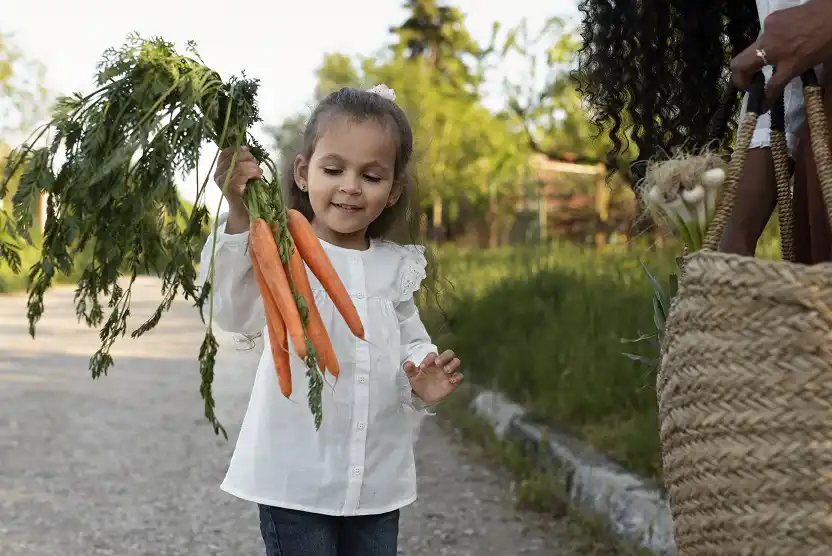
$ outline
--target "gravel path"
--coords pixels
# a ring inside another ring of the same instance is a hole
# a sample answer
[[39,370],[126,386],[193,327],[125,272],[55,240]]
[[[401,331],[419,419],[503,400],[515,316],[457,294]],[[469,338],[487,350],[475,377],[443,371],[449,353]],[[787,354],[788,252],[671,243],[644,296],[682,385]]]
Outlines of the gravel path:
[[[202,555],[253,556],[263,553],[254,506],[223,493],[218,487],[227,465],[252,381],[254,352],[241,352],[226,335],[219,338],[223,346],[217,364],[216,395],[220,420],[228,426],[231,443],[216,438],[202,417],[196,358],[203,331],[197,313],[184,302],[177,303],[153,333],[139,340],[124,339],[114,350],[116,365],[109,376],[93,382],[87,372],[88,357],[97,349],[97,335],[75,322],[71,290],[64,289],[51,293],[34,341],[26,335],[25,296],[0,296],[0,552],[4,556],[163,556]],[[423,423],[417,450],[420,478],[420,500],[402,513],[400,553],[415,556],[528,554],[546,556],[577,553],[569,524],[515,511],[507,477],[482,464],[470,448],[460,445],[431,418]],[[142,279],[134,291],[134,315],[148,315],[159,298],[157,282]]]

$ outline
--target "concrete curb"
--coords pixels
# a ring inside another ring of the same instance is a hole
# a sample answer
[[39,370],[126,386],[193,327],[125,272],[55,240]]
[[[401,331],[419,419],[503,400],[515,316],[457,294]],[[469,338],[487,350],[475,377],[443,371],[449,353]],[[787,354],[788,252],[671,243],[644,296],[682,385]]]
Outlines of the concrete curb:
[[646,481],[627,471],[575,438],[532,423],[525,419],[526,410],[500,393],[481,389],[471,404],[475,413],[490,424],[499,439],[515,439],[531,451],[538,452],[542,446],[547,453],[540,454],[565,472],[568,496],[572,504],[582,511],[605,520],[610,530],[618,537],[661,556],[677,555],[673,532],[672,518],[669,507],[661,492]]

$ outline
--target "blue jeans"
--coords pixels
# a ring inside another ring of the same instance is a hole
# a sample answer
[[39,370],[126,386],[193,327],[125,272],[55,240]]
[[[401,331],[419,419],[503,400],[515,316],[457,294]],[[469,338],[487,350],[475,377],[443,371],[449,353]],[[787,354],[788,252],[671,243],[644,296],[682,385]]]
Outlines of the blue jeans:
[[259,505],[260,524],[261,532],[266,548],[266,556],[396,556],[399,521],[399,510],[382,514],[350,517],[337,517]]

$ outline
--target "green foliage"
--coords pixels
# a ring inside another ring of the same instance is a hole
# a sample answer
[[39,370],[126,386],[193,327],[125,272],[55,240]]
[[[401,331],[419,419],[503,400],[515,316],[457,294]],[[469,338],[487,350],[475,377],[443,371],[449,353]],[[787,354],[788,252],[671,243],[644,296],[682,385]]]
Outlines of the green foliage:
[[419,180],[420,194],[424,200],[465,198],[474,205],[484,206],[494,189],[505,195],[519,191],[528,159],[528,153],[523,142],[505,119],[494,117],[481,102],[474,102],[451,85],[436,79],[436,72],[427,59],[392,59],[378,62],[368,61],[363,64],[364,72],[376,82],[383,82],[396,91],[398,104],[404,109],[413,125],[416,142],[416,172]]
[[565,20],[559,17],[552,17],[544,23],[538,33],[532,35],[529,22],[525,19],[518,25],[508,31],[499,52],[502,64],[512,57],[523,59],[527,68],[523,78],[508,80],[504,83],[509,111],[519,121],[526,133],[530,148],[553,159],[572,159],[583,162],[592,163],[604,161],[608,146],[608,139],[604,136],[598,137],[590,124],[584,103],[570,74],[575,54],[580,47],[580,40],[575,31]]
[[464,23],[465,16],[461,10],[455,7],[443,5],[435,0],[406,0],[403,7],[408,11],[407,19],[398,26],[392,27],[391,31],[398,40],[392,47],[393,57],[411,60],[422,59],[428,62],[431,67],[437,70],[436,79],[460,91],[477,93],[483,77],[477,63],[485,53],[483,49],[470,35]]
[[[132,284],[137,276],[164,262],[164,268],[156,269],[162,280],[162,301],[150,319],[130,333],[135,338],[154,328],[180,292],[202,310],[207,301],[212,302],[210,283],[199,289],[195,265],[210,217],[203,201],[207,178],[199,187],[194,207],[185,210],[174,184],[175,177],[195,170],[205,140],[224,148],[245,143],[257,158],[269,165],[267,154],[246,131],[259,119],[256,101],[258,81],[243,78],[224,81],[200,60],[193,44],[187,45],[190,57],[177,54],[169,42],[132,36],[122,48],[108,50],[98,67],[97,90],[85,97],[79,94],[58,98],[52,120],[7,159],[0,196],[22,168],[14,199],[14,225],[0,241],[0,262],[15,267],[15,254],[23,241],[33,245],[33,201],[48,194],[46,219],[39,256],[29,270],[28,316],[31,335],[44,310],[44,295],[60,274],[71,276],[82,254],[92,252],[78,279],[75,301],[77,316],[92,327],[99,327],[102,344],[89,363],[93,378],[106,373],[113,363],[110,350],[114,342],[127,333]],[[217,433],[226,433],[214,415],[211,391],[215,348],[209,312],[208,329],[200,356],[205,414]],[[261,192],[268,184],[257,182],[248,196],[258,214],[276,213],[279,196]],[[60,152],[67,160],[59,166],[55,159]]]
[[[464,203],[468,218],[493,217],[519,195],[530,178],[530,155],[536,151],[552,158],[594,162],[602,160],[607,144],[595,138],[575,85],[569,74],[578,44],[574,31],[562,18],[550,18],[534,36],[527,21],[503,33],[499,22],[495,22],[489,44],[477,44],[465,28],[465,16],[459,9],[431,0],[408,0],[405,4],[405,21],[391,28],[393,43],[371,58],[350,57],[340,53],[327,53],[316,73],[315,100],[344,86],[367,88],[382,82],[396,90],[397,102],[406,112],[414,128],[416,149],[415,160],[419,201],[424,209],[441,201],[450,211]],[[495,111],[485,106],[482,88],[486,74],[510,60],[525,63],[529,69],[526,76],[505,83],[506,108]],[[270,129],[282,161],[291,162],[302,144],[302,132],[309,114],[298,114]]]
[[315,73],[317,80],[317,84],[315,90],[315,98],[316,102],[320,101],[327,95],[344,87],[361,87],[368,88],[372,85],[364,85],[361,81],[361,75],[350,57],[343,54],[326,54],[322,63]]
[[[646,278],[636,253],[590,250],[555,242],[551,246],[490,250],[467,250],[443,246],[439,251],[439,265],[445,280],[455,286],[440,299],[440,309],[424,307],[425,319],[441,347],[452,347],[462,358],[468,380],[501,390],[530,408],[539,419],[560,426],[570,427],[600,449],[637,471],[657,477],[660,466],[655,375],[636,362],[621,356],[619,339],[628,336],[634,328],[646,328],[653,318],[651,304],[644,302],[653,295],[653,287]],[[644,265],[655,275],[667,275],[674,267],[674,252],[670,250],[643,254]]]
[[[467,199],[472,205],[482,207],[495,192],[507,195],[519,191],[528,161],[528,150],[525,142],[506,117],[494,116],[480,101],[472,102],[470,95],[446,80],[439,79],[440,74],[429,60],[421,57],[407,58],[391,55],[385,58],[347,61],[339,53],[326,56],[318,72],[317,96],[321,96],[345,86],[369,87],[377,83],[384,83],[396,91],[397,102],[407,114],[414,129],[416,148],[414,155],[420,198],[425,205],[436,199]],[[294,159],[302,144],[302,132],[309,115],[299,114],[270,129],[281,160],[285,163]]]
[[[657,278],[652,275],[647,267],[642,265],[645,276],[653,289],[653,297],[652,302],[654,331],[647,333],[639,332],[639,336],[634,340],[622,339],[622,343],[636,343],[645,342],[651,352],[649,356],[628,352],[623,354],[632,360],[645,364],[653,372],[657,371],[660,360],[661,351],[665,335],[665,326],[670,310],[671,304],[678,290],[678,280],[679,276],[676,272],[669,275],[667,291],[662,285]],[[681,257],[676,262],[681,267]]]
[[37,61],[26,57],[14,42],[12,35],[0,31],[0,137],[9,132],[25,130],[39,118],[49,96],[48,92],[44,86],[45,74],[45,67]]

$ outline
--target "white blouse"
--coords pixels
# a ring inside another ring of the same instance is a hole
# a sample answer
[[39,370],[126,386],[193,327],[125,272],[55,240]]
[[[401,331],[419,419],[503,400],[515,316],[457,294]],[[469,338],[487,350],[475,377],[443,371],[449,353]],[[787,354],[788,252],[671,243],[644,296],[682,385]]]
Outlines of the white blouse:
[[[305,367],[290,345],[293,392],[289,400],[281,394],[268,342],[260,360],[245,417],[222,489],[239,498],[266,505],[336,516],[348,516],[383,513],[406,506],[416,499],[416,475],[413,450],[413,412],[426,410],[414,397],[402,365],[409,360],[418,365],[427,354],[438,351],[429,338],[413,299],[425,275],[426,261],[422,246],[403,246],[375,239],[366,251],[351,250],[321,242],[350,295],[365,328],[366,343],[355,338],[314,275],[308,271],[315,302],[332,341],[341,368],[338,382],[327,372],[323,395],[323,422],[317,432],[307,400],[308,384]],[[214,282],[214,322],[224,331],[242,334],[264,333],[264,342],[268,341],[263,306],[248,253],[248,233],[230,235],[218,232]],[[201,256],[202,281],[208,271],[212,238],[208,239]],[[222,215],[218,230],[224,230],[226,215]]]
[[[790,82],[784,90],[785,120],[787,144],[790,151],[794,156],[797,146],[798,136],[805,117],[802,83],[799,76]],[[762,32],[766,18],[773,12],[804,4],[808,0],[757,0],[757,10]],[[759,118],[752,139],[750,148],[770,147],[770,128],[771,124],[770,113],[768,112]],[[766,66],[763,70],[766,80],[770,79],[773,70],[772,66]],[[746,94],[743,101],[741,117],[744,117],[747,105],[748,95]],[[816,71],[820,70],[822,66],[817,66]]]

